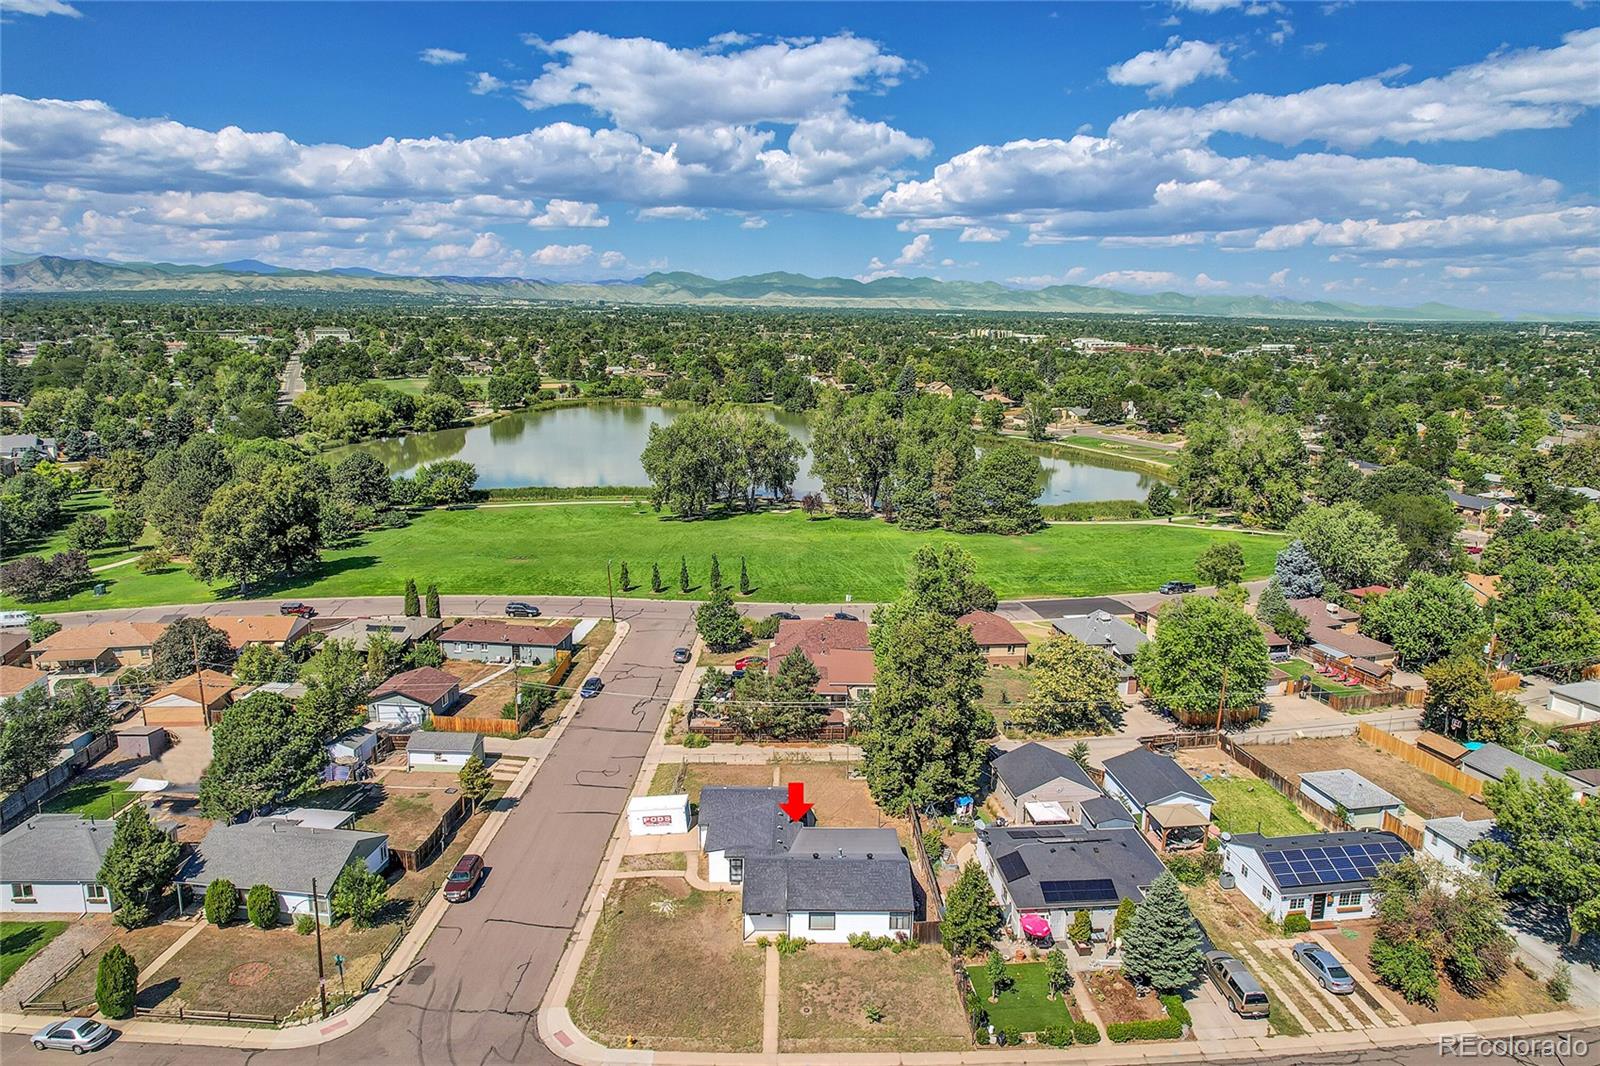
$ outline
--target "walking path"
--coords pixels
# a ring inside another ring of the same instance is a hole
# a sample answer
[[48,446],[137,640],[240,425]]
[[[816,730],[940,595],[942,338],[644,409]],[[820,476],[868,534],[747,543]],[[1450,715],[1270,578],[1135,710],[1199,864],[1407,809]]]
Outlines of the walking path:
[[776,947],[769,944],[765,952],[765,975],[763,999],[763,1055],[775,1058],[778,1054],[779,1046],[780,957]]

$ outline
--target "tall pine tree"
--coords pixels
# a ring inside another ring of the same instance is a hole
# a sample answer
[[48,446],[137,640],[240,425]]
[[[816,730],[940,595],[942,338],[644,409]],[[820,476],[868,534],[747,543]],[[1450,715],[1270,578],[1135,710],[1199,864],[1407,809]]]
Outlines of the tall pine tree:
[[658,594],[664,592],[664,584],[662,580],[658,562],[652,562],[652,569],[651,584],[652,592]]
[[691,589],[691,582],[689,572],[686,561],[686,557],[680,556],[680,568],[679,581],[680,591],[687,594]]
[[632,586],[629,571],[628,565],[625,561],[620,564],[620,578],[619,582],[622,591],[626,592],[631,590]]
[[421,605],[415,580],[408,578],[405,585],[404,598],[404,614],[408,617],[421,617]]
[[711,561],[710,578],[710,587],[713,592],[720,591],[723,587],[719,558],[714,553]]
[[1202,962],[1200,930],[1176,878],[1169,872],[1164,872],[1153,882],[1123,934],[1123,968],[1130,976],[1140,979],[1164,993],[1176,991],[1190,984],[1199,972]]
[[437,619],[441,617],[439,592],[436,584],[430,583],[426,588],[425,611],[427,617]]
[[746,561],[741,555],[740,564],[739,591],[741,595],[750,595],[752,591],[749,579]]

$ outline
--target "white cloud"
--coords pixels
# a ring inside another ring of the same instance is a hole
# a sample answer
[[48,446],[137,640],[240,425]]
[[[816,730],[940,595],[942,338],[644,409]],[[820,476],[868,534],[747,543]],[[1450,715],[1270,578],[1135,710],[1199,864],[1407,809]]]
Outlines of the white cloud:
[[1088,273],[1085,267],[1075,266],[1058,275],[1046,274],[1010,277],[1006,280],[1011,284],[1025,288],[1041,288],[1078,282]]
[[73,18],[80,18],[82,13],[64,0],[0,0],[0,11],[17,14],[37,16],[61,15]]
[[1270,274],[1267,282],[1274,287],[1285,287],[1291,269],[1286,267]]
[[593,248],[587,244],[564,245],[550,244],[528,254],[528,261],[546,266],[568,267],[582,264],[593,257]]
[[1450,254],[1466,249],[1482,251],[1494,249],[1517,252],[1535,249],[1591,245],[1600,240],[1600,207],[1584,206],[1520,214],[1508,217],[1474,214],[1385,222],[1374,219],[1351,219],[1330,223],[1314,219],[1291,225],[1272,227],[1259,235],[1251,247],[1273,251],[1310,245],[1380,252],[1404,252],[1413,257],[1420,254]]
[[705,211],[699,208],[677,205],[670,206],[659,206],[642,209],[636,213],[636,218],[641,221],[676,220],[696,221],[705,219],[707,216]]
[[711,37],[708,42],[712,47],[719,48],[735,47],[748,44],[755,40],[754,36],[734,31],[725,31]]
[[902,266],[915,265],[924,261],[932,253],[933,239],[929,234],[920,234],[903,246],[899,255],[894,261],[896,265]]
[[877,257],[872,257],[869,261],[867,270],[855,276],[855,280],[865,283],[888,277],[897,277],[902,276],[899,271],[887,266]]
[[1105,272],[1092,279],[1089,284],[1102,287],[1125,288],[1151,291],[1161,289],[1170,289],[1182,284],[1181,279],[1174,272],[1130,269]]
[[1174,0],[1174,6],[1183,9],[1205,14],[1213,14],[1223,10],[1240,8],[1244,6],[1244,0]]
[[995,243],[1003,241],[1009,234],[1007,229],[985,226],[967,226],[962,229],[958,240],[962,243]]
[[747,216],[740,222],[740,228],[748,230],[759,230],[767,227],[769,221],[765,218],[760,216]]
[[601,254],[598,261],[599,265],[602,269],[613,269],[627,265],[626,255],[617,251],[606,251]]
[[1203,272],[1197,274],[1193,280],[1193,285],[1198,289],[1204,291],[1214,291],[1228,289],[1232,283],[1223,280],[1213,279]]
[[1443,271],[1445,277],[1455,279],[1461,279],[1473,277],[1482,273],[1483,268],[1474,266],[1446,265]]
[[457,64],[465,61],[468,57],[466,53],[450,49],[435,47],[423,49],[418,55],[422,62],[436,66]]
[[560,199],[551,199],[542,213],[529,219],[527,225],[536,228],[597,228],[609,226],[609,219],[599,213],[598,204]]
[[1229,73],[1228,63],[1221,46],[1197,40],[1182,41],[1175,36],[1168,39],[1164,48],[1142,52],[1123,62],[1107,68],[1107,77],[1114,85],[1147,86],[1150,97],[1167,95],[1204,77],[1223,77]]
[[487,95],[498,91],[506,87],[506,83],[499,78],[487,72],[475,72],[469,85],[469,91],[475,95]]

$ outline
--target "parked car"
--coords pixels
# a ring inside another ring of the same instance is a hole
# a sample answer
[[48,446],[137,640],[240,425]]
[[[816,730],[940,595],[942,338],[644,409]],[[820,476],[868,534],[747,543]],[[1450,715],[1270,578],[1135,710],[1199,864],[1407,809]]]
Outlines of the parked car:
[[756,655],[749,655],[741,658],[735,661],[734,666],[735,671],[742,672],[747,670],[752,667],[761,666],[765,666],[767,662],[767,657]]
[[510,617],[532,618],[540,616],[540,609],[533,605],[521,602],[514,601],[507,604],[505,610],[506,615]]
[[280,615],[297,615],[303,618],[313,618],[317,613],[314,607],[300,602],[291,601],[280,605]]
[[1195,592],[1197,587],[1194,583],[1185,581],[1169,581],[1161,586],[1158,591],[1160,595],[1170,595]]
[[484,868],[482,856],[474,854],[464,854],[447,877],[444,887],[444,898],[450,903],[465,902],[471,898],[484,874]]
[[585,699],[594,697],[600,693],[604,687],[603,681],[597,676],[591,676],[584,681],[580,689],[580,696]]
[[794,612],[786,611],[774,611],[769,617],[781,620],[797,620],[801,617]]
[[40,1051],[49,1049],[68,1050],[80,1055],[100,1049],[114,1038],[116,1031],[95,1019],[83,1017],[73,1017],[60,1022],[53,1023],[38,1031],[32,1038],[33,1047]]
[[0,627],[10,628],[27,626],[35,617],[31,611],[24,610],[0,611]]
[[855,621],[859,620],[856,616],[844,611],[836,611],[832,617],[837,620],[842,620]]
[[1293,955],[1325,989],[1334,994],[1349,994],[1355,991],[1355,982],[1351,975],[1331,952],[1312,942],[1299,942],[1293,949]]
[[1465,548],[1466,553],[1474,556],[1481,555],[1483,551],[1483,547],[1480,545],[1470,545]]
[[1208,976],[1233,1011],[1241,1017],[1262,1018],[1268,1016],[1270,1004],[1267,994],[1258,981],[1239,960],[1226,952],[1213,950],[1204,954],[1204,967]]
[[689,648],[685,647],[679,647],[674,649],[672,656],[673,662],[677,664],[686,664],[690,662],[691,656],[691,652]]

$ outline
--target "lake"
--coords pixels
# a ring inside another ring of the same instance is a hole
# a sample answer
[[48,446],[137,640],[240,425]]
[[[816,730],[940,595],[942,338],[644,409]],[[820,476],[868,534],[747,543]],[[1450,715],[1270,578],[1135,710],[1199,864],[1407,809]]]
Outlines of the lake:
[[[446,459],[462,459],[477,466],[479,488],[534,486],[641,486],[649,484],[639,461],[652,425],[671,423],[681,409],[644,404],[600,402],[504,415],[489,423],[348,446],[333,454],[362,449],[378,457],[392,474],[412,474],[421,465]],[[1083,461],[1040,456],[1048,480],[1038,502],[1046,504],[1117,499],[1143,499],[1158,479],[1147,474],[1110,468]],[[807,449],[794,490],[796,497],[821,488],[809,472],[810,429],[806,417],[763,407],[763,413],[793,434]]]

